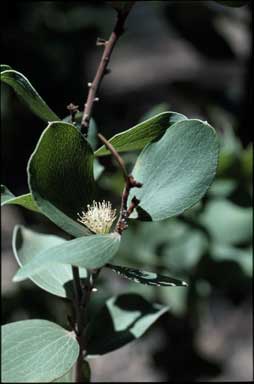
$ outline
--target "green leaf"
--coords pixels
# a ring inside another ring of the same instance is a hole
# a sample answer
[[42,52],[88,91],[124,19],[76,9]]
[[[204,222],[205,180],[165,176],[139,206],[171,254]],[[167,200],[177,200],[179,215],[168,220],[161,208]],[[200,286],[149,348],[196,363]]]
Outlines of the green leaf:
[[87,350],[88,356],[101,355],[113,351],[142,336],[151,325],[162,315],[169,309],[167,307],[156,304],[151,304],[142,297],[136,294],[123,294],[109,299],[101,310],[89,324],[87,334]]
[[30,193],[26,194],[16,197],[14,195],[6,186],[2,185],[1,186],[1,206],[3,206],[9,204],[13,204],[23,206],[23,207],[36,212],[40,212],[39,208],[38,208],[33,200],[32,196]]
[[50,121],[59,120],[58,116],[52,111],[41,97],[37,92],[32,85],[25,76],[18,72],[14,70],[9,69],[1,72],[1,81],[2,81],[12,87],[17,94],[28,106],[36,115],[47,122]]
[[[125,131],[115,135],[109,141],[113,145],[115,149],[119,152],[142,149],[145,145],[162,136],[165,131],[172,125],[176,122],[187,118],[183,115],[178,113],[172,112],[164,112],[153,117]],[[110,151],[103,146],[102,145],[95,153],[96,156],[101,156],[110,154]]]
[[253,232],[252,223],[252,208],[246,208],[238,206],[225,199],[213,199],[207,204],[205,209],[200,216],[198,220],[206,227],[215,243],[235,244],[250,241]]
[[216,134],[213,128],[207,123],[194,119],[180,121],[170,127],[160,140],[146,146],[139,156],[133,170],[133,175],[135,179],[143,184],[142,188],[136,188],[131,190],[129,197],[129,204],[134,195],[141,201],[136,211],[129,217],[133,218],[138,218],[142,220],[151,220],[156,221],[165,219],[172,216],[178,215],[198,202],[203,196],[211,184],[215,175],[218,157],[219,146]]
[[30,262],[26,264],[18,271],[14,277],[13,281],[20,281],[34,275],[44,269],[50,269],[52,263],[69,264],[88,269],[99,268],[106,264],[114,256],[118,249],[120,244],[120,235],[116,232],[105,235],[94,235],[78,238],[50,248],[42,251],[32,258]]
[[[66,240],[57,236],[41,234],[27,229],[22,226],[15,226],[13,234],[12,246],[15,257],[18,263],[21,267],[29,263],[38,254],[43,251],[45,251],[52,247],[66,243]],[[43,289],[57,296],[73,298],[72,285],[73,276],[71,265],[57,264],[51,264],[49,269],[40,271],[37,275],[34,275],[31,279],[34,283]],[[87,275],[86,270],[80,268],[80,277],[85,278]]]
[[79,345],[75,338],[74,332],[70,332],[54,323],[44,320],[26,320],[12,323],[2,326],[2,379],[4,383],[39,383],[50,382],[68,372],[74,364],[78,357],[79,351]]
[[28,181],[30,190],[35,201],[40,210],[51,220],[62,229],[76,237],[92,234],[87,228],[77,222],[77,214],[95,199],[95,183],[93,175],[93,153],[91,147],[82,135],[73,125],[61,122],[53,122],[44,130],[34,151],[28,163]]
[[146,285],[161,286],[187,286],[187,283],[181,280],[167,276],[163,276],[159,274],[153,272],[149,272],[137,269],[121,266],[109,264],[105,265],[107,267],[121,276],[136,282],[139,283]]

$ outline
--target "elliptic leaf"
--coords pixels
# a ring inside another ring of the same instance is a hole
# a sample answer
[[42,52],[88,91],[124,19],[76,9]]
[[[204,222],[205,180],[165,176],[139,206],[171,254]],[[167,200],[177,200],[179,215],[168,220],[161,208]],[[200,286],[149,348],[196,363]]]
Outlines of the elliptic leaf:
[[113,258],[119,247],[120,241],[120,235],[117,233],[112,233],[105,235],[94,235],[78,238],[50,248],[42,251],[32,258],[30,262],[24,265],[16,274],[13,280],[16,281],[20,281],[30,277],[42,270],[51,268],[51,263],[69,264],[89,269],[99,268],[106,264],[109,260]]
[[211,184],[215,175],[218,157],[219,146],[216,134],[213,128],[207,123],[194,119],[180,121],[170,127],[159,141],[150,144],[146,146],[139,156],[133,170],[133,175],[135,179],[143,184],[142,188],[131,190],[129,197],[129,203],[134,195],[141,201],[137,209],[131,216],[133,218],[138,218],[142,220],[151,220],[156,221],[165,219],[172,216],[178,215],[198,202],[203,196]]
[[77,341],[73,332],[69,332],[58,325],[45,320],[26,320],[12,323],[2,326],[2,379],[4,383],[39,383],[50,382],[68,372],[74,364],[78,357],[79,351],[79,346]]
[[37,92],[32,85],[24,75],[14,70],[9,69],[1,72],[1,80],[12,87],[13,89],[36,115],[47,122],[50,121],[59,120],[58,116],[52,111],[41,97]]
[[39,208],[38,208],[33,200],[32,196],[30,193],[22,195],[17,197],[9,191],[7,187],[3,185],[1,185],[1,206],[7,205],[8,204],[12,204],[19,205],[36,212],[40,212]]
[[124,294],[110,298],[88,326],[87,337],[87,350],[88,356],[101,355],[117,349],[142,336],[151,325],[170,308],[156,304],[151,304],[144,299],[143,297],[136,294]]
[[[142,149],[145,145],[162,136],[165,131],[173,124],[179,121],[186,119],[184,115],[178,113],[172,112],[163,112],[129,129],[114,136],[108,140],[118,152]],[[110,151],[103,146],[102,145],[95,153],[96,156],[101,156],[110,154]]]
[[43,213],[58,226],[67,232],[76,237],[87,235],[92,233],[87,228],[77,222],[77,214],[82,211],[87,204],[91,204],[95,197],[95,183],[93,175],[93,153],[91,147],[79,131],[71,124],[60,122],[52,122],[44,131],[28,163],[28,177],[29,187],[35,201],[38,206]]
[[153,272],[149,272],[137,269],[109,264],[105,265],[107,267],[121,276],[136,282],[139,283],[146,285],[161,286],[187,286],[187,283],[181,280],[167,276],[163,276]]
[[[12,244],[15,257],[18,263],[22,267],[28,263],[39,253],[55,246],[66,243],[66,240],[57,236],[51,235],[41,234],[27,229],[22,226],[17,226],[14,228]],[[34,283],[43,289],[51,293],[61,297],[66,297],[73,298],[72,289],[72,282],[73,278],[71,265],[59,264],[50,264],[50,268],[40,271],[40,273],[34,275],[31,279]],[[80,277],[86,277],[87,275],[86,270],[80,268]],[[66,283],[70,282],[70,284]]]

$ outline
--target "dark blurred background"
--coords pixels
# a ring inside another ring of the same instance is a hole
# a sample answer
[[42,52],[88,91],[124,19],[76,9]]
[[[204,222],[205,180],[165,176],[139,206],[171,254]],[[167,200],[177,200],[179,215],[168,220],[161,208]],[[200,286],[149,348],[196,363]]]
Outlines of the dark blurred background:
[[[161,272],[166,271],[189,282],[189,288],[164,288],[144,287],[105,273],[101,277],[95,305],[99,306],[104,298],[120,292],[138,291],[149,300],[169,304],[172,308],[142,339],[104,357],[92,361],[93,381],[162,381],[173,380],[248,381],[253,378],[252,352],[252,207],[252,148],[250,132],[252,56],[251,48],[252,22],[251,2],[245,6],[234,8],[224,6],[214,1],[137,1],[128,19],[126,31],[114,50],[110,65],[111,73],[104,78],[100,92],[100,102],[95,105],[94,117],[98,130],[108,138],[159,112],[170,110],[207,121],[214,126],[220,136],[221,152],[216,180],[206,196],[201,202],[181,216],[161,223],[131,223],[117,258],[120,264],[137,266]],[[25,75],[55,113],[62,118],[68,116],[67,105],[71,102],[79,105],[81,110],[87,95],[87,82],[92,80],[103,50],[95,44],[97,37],[107,38],[111,32],[115,17],[115,11],[103,1],[63,2],[40,2],[20,1],[1,4],[2,42],[2,62]],[[2,208],[2,323],[28,318],[42,317],[66,324],[63,301],[42,291],[31,282],[17,284],[10,282],[17,268],[11,248],[11,238],[14,225],[20,223],[42,232],[51,232],[62,235],[59,229],[39,215],[17,207]],[[32,114],[8,86],[1,84],[1,138],[2,182],[16,195],[27,192],[26,164],[45,126],[44,122]],[[112,159],[105,157],[100,160],[105,169],[99,181],[103,197],[108,196],[115,206],[119,206],[123,180]],[[130,170],[137,156],[136,152],[123,155]]]

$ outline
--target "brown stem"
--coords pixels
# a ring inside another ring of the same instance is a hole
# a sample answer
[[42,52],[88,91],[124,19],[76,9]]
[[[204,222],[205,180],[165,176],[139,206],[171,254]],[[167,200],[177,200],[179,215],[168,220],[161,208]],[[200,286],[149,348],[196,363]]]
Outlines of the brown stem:
[[[133,4],[131,4],[125,12],[118,12],[116,24],[108,41],[99,40],[96,44],[104,45],[104,51],[94,79],[92,83],[89,83],[89,90],[87,99],[85,104],[81,125],[81,130],[84,135],[87,135],[93,108],[94,102],[99,100],[96,96],[103,78],[105,74],[109,72],[107,68],[112,52],[117,41],[124,32],[124,24]],[[85,353],[85,334],[87,327],[87,319],[84,319],[87,310],[87,306],[93,289],[94,279],[98,276],[100,269],[91,272],[91,274],[88,278],[89,282],[83,288],[81,285],[78,268],[72,266],[75,299],[74,302],[76,313],[76,325],[75,329],[76,335],[80,348],[79,356],[75,366],[75,382],[83,382],[82,371],[82,366]],[[129,177],[126,171],[124,163],[112,146],[111,150],[114,154],[123,172],[127,185],[128,183]],[[74,110],[76,106],[70,105],[69,107],[73,122],[74,120],[76,111]],[[98,134],[101,140],[106,140],[102,135]]]
[[122,171],[124,177],[127,182],[128,176],[128,174],[123,160],[121,157],[112,145],[107,140],[102,134],[98,133],[97,135],[99,138],[103,143],[109,150],[112,154],[118,163]]
[[123,174],[125,181],[125,186],[122,195],[121,205],[120,212],[120,216],[115,229],[119,234],[122,234],[123,230],[127,228],[127,220],[128,218],[140,201],[134,196],[128,209],[127,205],[129,194],[131,189],[135,187],[140,188],[142,187],[142,183],[136,181],[132,175],[128,175],[123,159],[121,157],[114,147],[110,144],[104,136],[99,133],[97,135],[104,144],[109,150],[118,163]]
[[135,187],[140,188],[142,187],[142,183],[136,181],[132,175],[129,175],[126,182],[122,195],[122,199],[121,203],[120,214],[115,230],[120,234],[127,228],[127,221],[130,215],[133,211],[135,207],[139,204],[140,201],[134,196],[132,200],[128,209],[127,205],[129,194],[131,189]]
[[99,100],[96,97],[98,91],[102,80],[104,76],[107,72],[107,67],[112,53],[115,45],[117,41],[124,32],[124,24],[127,17],[132,7],[128,7],[130,8],[124,13],[118,12],[117,17],[116,23],[112,33],[108,41],[100,40],[100,45],[104,45],[104,49],[103,54],[94,79],[92,83],[88,83],[89,89],[88,97],[84,106],[84,111],[81,123],[81,130],[84,135],[87,135],[88,130],[93,108],[94,102]]

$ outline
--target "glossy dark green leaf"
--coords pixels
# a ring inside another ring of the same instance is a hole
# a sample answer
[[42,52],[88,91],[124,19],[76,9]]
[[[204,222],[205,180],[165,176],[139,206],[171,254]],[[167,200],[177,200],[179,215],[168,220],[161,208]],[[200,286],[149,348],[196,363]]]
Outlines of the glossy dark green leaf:
[[[145,145],[162,136],[165,131],[172,125],[176,122],[187,118],[183,115],[178,113],[172,112],[164,112],[153,117],[129,129],[114,136],[108,140],[114,147],[118,152],[122,152],[127,151],[140,149],[144,148]],[[101,156],[110,154],[110,151],[103,146],[102,145],[95,153],[96,156]]]
[[[15,257],[18,263],[21,267],[28,263],[41,252],[53,247],[66,243],[66,240],[57,236],[38,233],[25,228],[22,226],[17,226],[14,228],[12,244]],[[73,278],[71,266],[57,263],[55,264],[51,264],[49,269],[45,269],[34,275],[31,279],[34,283],[43,289],[51,293],[61,297],[66,297],[73,298],[72,289],[72,283]],[[87,275],[86,270],[80,268],[80,277],[85,278]]]
[[146,146],[139,156],[133,170],[133,175],[135,179],[143,184],[142,188],[133,188],[130,193],[129,198],[129,204],[134,195],[141,201],[137,210],[137,212],[132,213],[131,218],[138,218],[142,220],[151,220],[156,221],[165,219],[172,216],[178,215],[198,202],[204,195],[214,179],[218,158],[219,146],[216,133],[212,127],[205,122],[194,119],[180,121],[170,127],[159,141],[150,144]]
[[107,267],[121,276],[131,280],[135,282],[140,283],[145,285],[162,286],[187,286],[187,282],[171,277],[167,276],[163,276],[159,274],[153,272],[149,272],[133,268],[109,264],[105,265]]
[[235,244],[250,241],[253,233],[253,211],[251,207],[250,208],[240,207],[225,199],[214,199],[207,204],[204,212],[200,215],[199,220],[207,229],[216,243]]
[[42,134],[36,147],[28,163],[28,180],[30,190],[37,205],[44,214],[57,225],[67,232],[76,237],[92,234],[86,227],[77,222],[77,214],[95,199],[95,183],[93,173],[93,153],[91,147],[82,135],[73,125],[61,122],[52,122]]
[[27,105],[35,114],[47,122],[52,121],[59,120],[58,116],[52,111],[41,97],[37,92],[32,85],[24,75],[12,69],[8,69],[1,72],[1,81],[2,81],[12,87],[17,94]]
[[88,327],[87,340],[87,350],[88,356],[101,355],[113,351],[142,336],[151,325],[162,315],[169,309],[167,307],[156,304],[151,304],[144,299],[143,297],[136,294],[123,294],[109,299],[101,310],[90,323]]
[[45,383],[50,382],[68,372],[74,364],[78,357],[79,351],[79,346],[74,333],[68,331],[56,324],[45,320],[25,320],[12,323],[2,326],[2,379],[4,383]]
[[78,238],[47,249],[40,252],[35,256],[17,272],[13,280],[16,281],[20,281],[32,277],[40,271],[44,269],[50,269],[52,263],[69,264],[88,269],[99,268],[106,264],[114,256],[118,249],[120,244],[120,235],[116,233],[112,233],[104,235],[94,235]]
[[11,204],[23,206],[25,208],[36,212],[40,212],[39,208],[38,208],[33,200],[32,196],[30,193],[26,194],[16,197],[15,196],[6,186],[2,185],[1,186],[1,206]]

